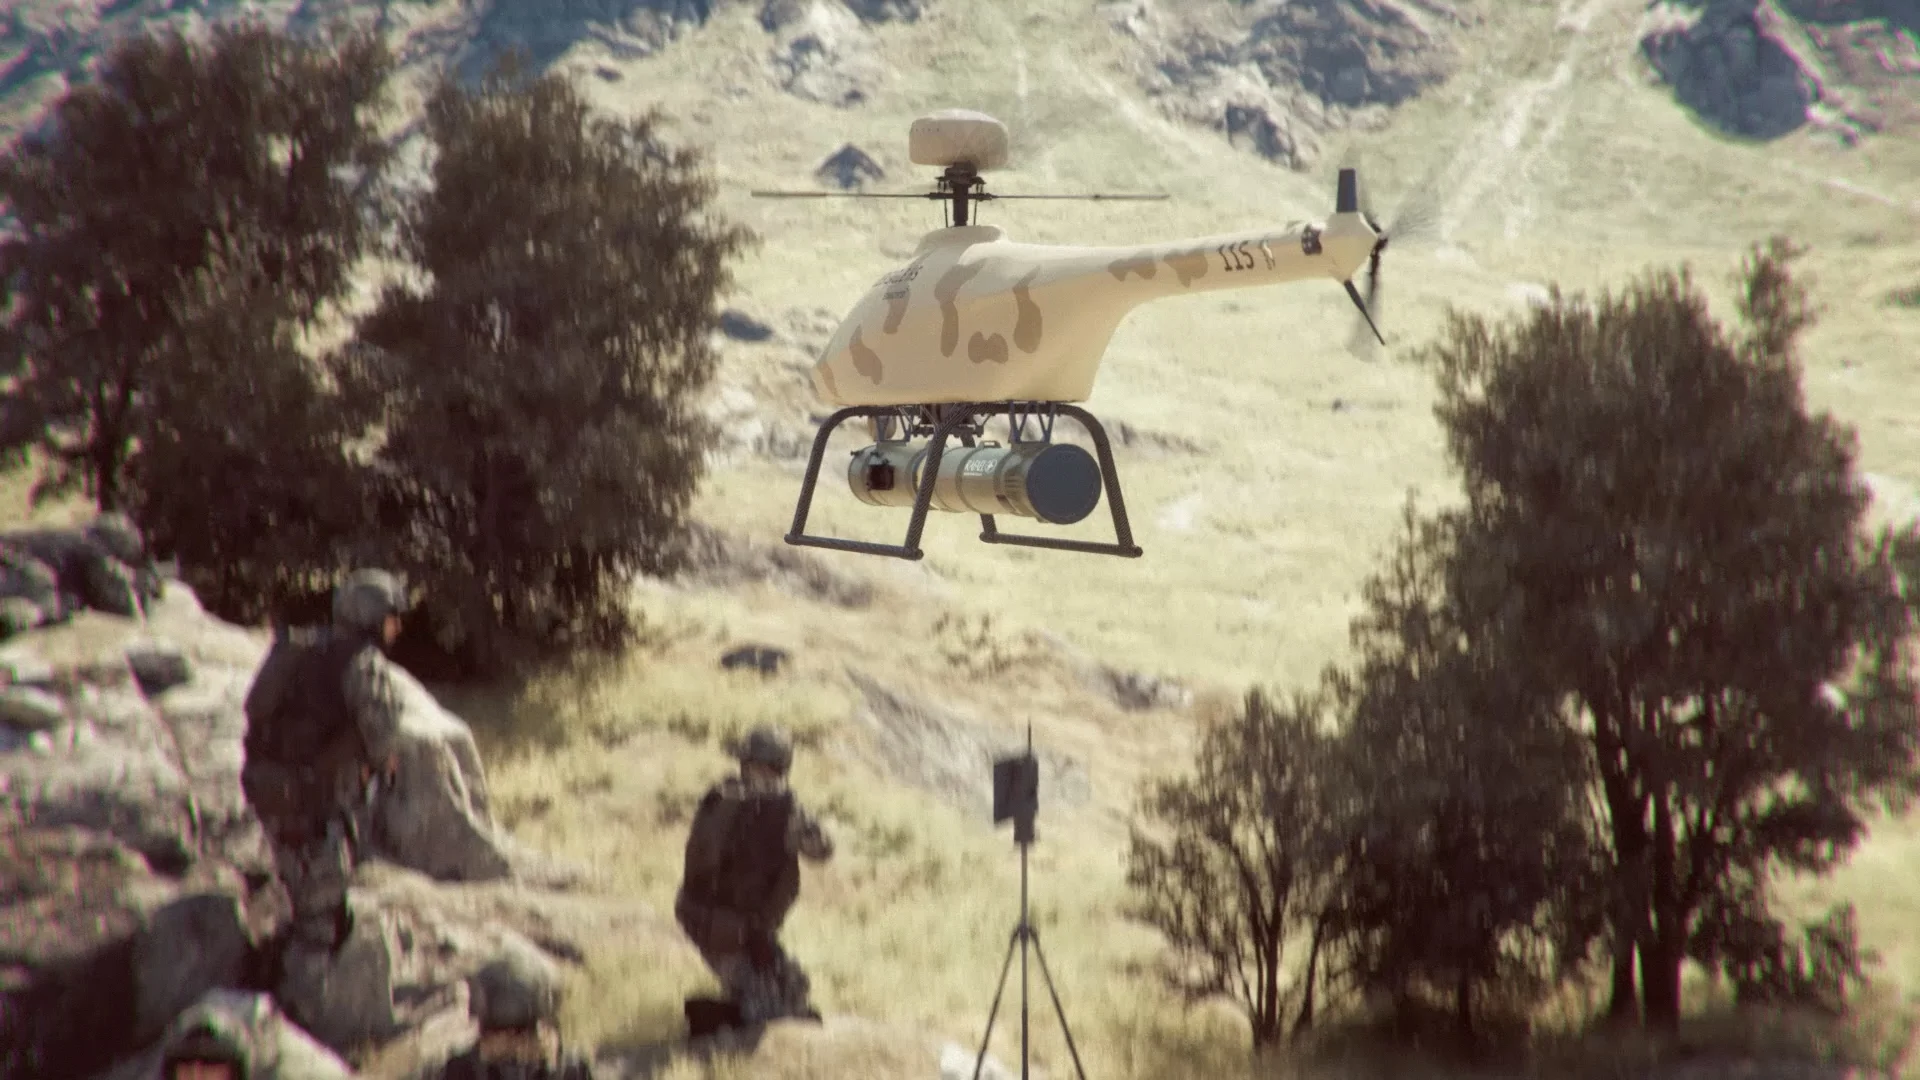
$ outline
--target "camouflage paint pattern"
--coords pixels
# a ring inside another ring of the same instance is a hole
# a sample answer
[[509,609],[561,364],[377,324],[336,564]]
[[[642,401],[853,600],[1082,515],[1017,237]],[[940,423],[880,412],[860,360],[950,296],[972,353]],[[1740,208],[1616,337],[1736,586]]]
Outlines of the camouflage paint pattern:
[[1363,267],[1377,235],[1359,214],[1336,214],[1323,223],[1295,222],[1278,231],[1231,234],[1134,247],[1073,247],[1011,242],[998,225],[938,229],[924,237],[908,264],[883,276],[842,321],[813,370],[814,389],[829,404],[883,406],[983,401],[1086,401],[1113,333],[1133,307],[1166,297],[1300,281],[1344,282]]

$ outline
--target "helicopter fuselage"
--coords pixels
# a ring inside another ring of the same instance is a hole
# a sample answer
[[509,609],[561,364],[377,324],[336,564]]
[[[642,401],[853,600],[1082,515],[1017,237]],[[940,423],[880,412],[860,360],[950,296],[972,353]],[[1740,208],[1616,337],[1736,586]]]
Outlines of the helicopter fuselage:
[[1113,332],[1132,309],[1151,300],[1194,293],[1311,280],[1347,281],[1365,265],[1379,235],[1360,213],[1343,213],[1317,223],[1132,247],[1081,247],[1013,243],[997,225],[940,229],[925,236],[908,263],[882,276],[843,320],[812,371],[815,390],[824,401],[839,406],[900,406],[976,402],[1084,402],[1089,396]]

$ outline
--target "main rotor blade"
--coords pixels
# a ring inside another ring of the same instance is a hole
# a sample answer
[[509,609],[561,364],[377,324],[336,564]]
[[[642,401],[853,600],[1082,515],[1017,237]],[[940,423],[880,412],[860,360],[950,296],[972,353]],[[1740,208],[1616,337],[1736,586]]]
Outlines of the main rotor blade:
[[1372,328],[1372,316],[1385,319],[1383,277],[1381,272],[1370,267],[1367,272],[1367,283],[1364,295],[1364,307],[1360,318],[1354,319],[1348,343],[1348,351],[1362,360],[1372,360],[1382,342],[1376,342],[1377,331],[1369,333]]
[[749,192],[752,197],[769,198],[883,198],[936,199],[944,196],[936,193],[877,193],[855,192],[803,191],[756,191]]
[[1032,199],[1157,201],[1169,199],[1169,194],[1101,194],[1020,194],[1004,195],[986,194],[975,197],[995,200],[1004,199]]
[[1353,284],[1351,278],[1342,282],[1344,289],[1366,322],[1367,326],[1381,345],[1386,344],[1384,339],[1375,323],[1360,293]]

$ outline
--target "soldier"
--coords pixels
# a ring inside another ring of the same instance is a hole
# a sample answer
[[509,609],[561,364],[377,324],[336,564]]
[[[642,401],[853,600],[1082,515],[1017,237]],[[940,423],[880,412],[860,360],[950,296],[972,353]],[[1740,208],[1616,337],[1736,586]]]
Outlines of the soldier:
[[[823,862],[832,858],[833,844],[818,822],[802,808],[786,784],[793,752],[786,734],[764,726],[751,732],[739,749],[740,775],[714,785],[699,804],[686,848],[683,881],[675,903],[675,917],[720,981],[741,1023],[755,1025],[783,1017],[820,1020],[809,1001],[810,979],[778,943],[778,931],[799,894],[799,860]],[[688,1002],[689,1024],[695,1025],[695,1003]]]
[[249,1080],[249,1065],[244,1041],[222,1023],[210,1017],[195,1022],[169,1043],[163,1055],[161,1067],[161,1080]]
[[565,1050],[559,1037],[556,1020],[562,992],[558,974],[550,962],[523,946],[510,944],[503,955],[487,964],[470,981],[469,1010],[480,1030],[476,1044],[447,1063],[436,1080],[593,1080],[593,1070],[583,1057]]
[[[347,890],[358,843],[357,814],[370,800],[376,778],[390,784],[398,768],[397,737],[403,707],[385,651],[397,637],[406,600],[401,582],[382,570],[361,570],[349,575],[334,593],[331,630],[281,632],[247,693],[243,787],[270,840],[278,874],[293,906],[287,962],[303,971],[324,964],[347,939],[353,925]],[[288,1014],[305,1023],[291,1000]]]
[[[80,610],[91,609],[126,617],[143,614],[148,603],[161,595],[161,577],[149,557],[137,527],[123,513],[102,513],[83,529],[38,529],[0,535],[0,549],[5,549],[3,577],[8,578],[9,594],[32,601],[40,610],[42,623],[57,622]],[[51,592],[45,587],[48,578],[54,583]]]

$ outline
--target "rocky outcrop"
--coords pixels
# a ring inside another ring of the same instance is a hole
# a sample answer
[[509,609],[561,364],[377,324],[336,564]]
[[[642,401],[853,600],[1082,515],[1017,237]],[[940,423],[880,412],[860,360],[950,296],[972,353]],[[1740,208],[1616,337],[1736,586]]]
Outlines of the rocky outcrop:
[[1173,5],[1151,0],[1114,0],[1100,9],[1112,26],[1133,40],[1140,82],[1170,115],[1214,130],[1245,150],[1291,168],[1304,168],[1319,158],[1326,135],[1348,127],[1369,128],[1384,121],[1386,111],[1449,77],[1458,59],[1450,32],[1463,21],[1450,5],[1434,0],[1264,0],[1232,5]]
[[1920,5],[1906,0],[1670,0],[1650,14],[1640,49],[1657,74],[1674,89],[1677,99],[1705,121],[1732,135],[1771,140],[1812,125],[1835,133],[1849,144],[1913,113],[1920,62],[1913,35],[1920,26]]
[[1651,31],[1642,41],[1642,51],[1657,72],[1673,87],[1680,101],[1707,120],[1730,133],[1762,139],[1776,138],[1804,126],[1822,90],[1805,59],[1788,48],[1779,12],[1763,0],[1717,0],[1705,6],[1696,19],[1679,20]]
[[[901,782],[934,793],[979,819],[992,819],[992,763],[997,757],[1022,751],[1012,736],[936,702],[925,700],[850,667],[846,674],[861,699],[855,714],[868,736],[865,746],[845,748],[853,753],[871,752],[882,770]],[[1042,748],[1036,751],[1047,803],[1067,807],[1085,806],[1092,794],[1085,761]]]
[[525,48],[536,66],[545,67],[582,41],[596,41],[621,59],[634,60],[654,55],[705,24],[719,5],[717,0],[491,0],[475,7],[478,14],[470,39],[460,51],[468,71],[477,72],[507,48]]
[[[253,992],[215,988],[191,1003],[168,1029],[168,1033],[185,1032],[198,1023],[212,1019],[224,1029],[237,1032],[249,1060],[251,1080],[346,1080],[354,1074],[345,1062],[288,1019],[269,996]],[[98,1076],[97,1080],[145,1080],[156,1075],[166,1038]]]
[[[265,635],[224,624],[202,611],[190,591],[174,582],[143,624],[93,612],[11,639],[0,648],[0,1075],[82,1076],[160,1036],[176,1015],[214,988],[272,989],[281,977],[271,959],[288,910],[263,835],[240,790],[245,692],[267,645]],[[436,880],[475,881],[533,877],[551,883],[556,870],[517,848],[493,823],[484,774],[470,731],[411,676],[400,683],[408,701],[397,781],[384,792],[371,818],[368,853]],[[403,952],[401,937],[378,917],[365,922],[369,977],[389,978],[371,969]],[[348,1016],[342,1028],[368,1025]]]
[[845,108],[867,101],[886,71],[869,30],[859,15],[839,0],[769,0],[762,9],[761,24],[776,40],[769,59],[769,71],[785,91],[804,100]]
[[36,827],[16,819],[0,842],[0,1012],[0,1076],[83,1076],[162,1032],[176,1013],[212,987],[257,984],[264,976],[256,957],[286,917],[283,899],[232,868],[205,861],[176,876],[157,871],[143,856],[107,833],[72,827]]

